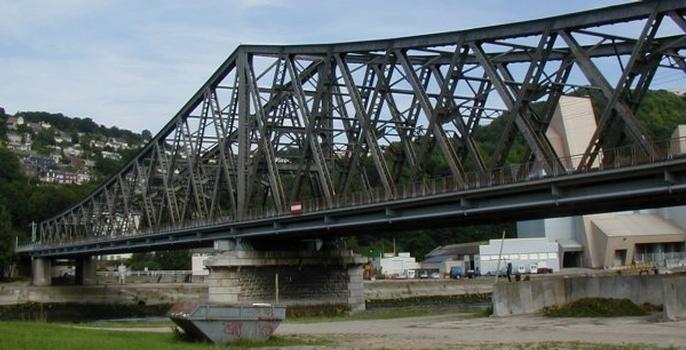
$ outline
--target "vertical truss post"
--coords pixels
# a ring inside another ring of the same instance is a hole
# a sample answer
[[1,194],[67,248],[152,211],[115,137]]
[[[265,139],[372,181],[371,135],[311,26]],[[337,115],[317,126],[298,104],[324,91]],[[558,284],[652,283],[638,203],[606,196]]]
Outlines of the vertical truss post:
[[248,196],[247,189],[249,179],[247,178],[250,152],[250,145],[248,136],[250,131],[250,126],[249,122],[250,116],[249,104],[247,68],[248,62],[247,52],[241,51],[238,56],[236,66],[238,78],[238,160],[236,172],[237,182],[237,205],[236,218],[241,219],[246,215],[248,203],[247,204]]

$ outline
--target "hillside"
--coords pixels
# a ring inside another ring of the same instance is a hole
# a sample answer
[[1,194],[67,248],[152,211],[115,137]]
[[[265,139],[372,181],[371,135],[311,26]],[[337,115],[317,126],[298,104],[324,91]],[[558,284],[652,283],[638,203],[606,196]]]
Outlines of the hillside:
[[151,135],[147,130],[140,134],[127,130],[99,125],[89,118],[72,118],[59,114],[44,112],[19,112],[14,115],[1,116],[0,142],[19,157],[22,171],[30,178],[34,178],[43,183],[72,184],[80,185],[91,182],[97,182],[115,172],[125,160],[130,159]]
[[38,221],[50,217],[72,205],[87,195],[103,179],[111,175],[136,153],[150,133],[140,134],[114,127],[108,128],[97,124],[90,119],[70,118],[63,115],[44,112],[21,112],[7,116],[0,107],[0,280],[3,274],[3,268],[13,257],[14,235],[18,234],[25,240],[32,220]]

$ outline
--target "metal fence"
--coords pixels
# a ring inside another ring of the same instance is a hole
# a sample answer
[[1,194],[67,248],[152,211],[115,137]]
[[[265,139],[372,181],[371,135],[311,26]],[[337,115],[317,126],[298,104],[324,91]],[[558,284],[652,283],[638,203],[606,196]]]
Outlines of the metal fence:
[[680,268],[678,267],[686,268],[686,252],[671,252],[667,253],[663,252],[656,253],[641,253],[636,255],[635,260],[638,262],[651,262],[655,263],[657,267],[672,268]]

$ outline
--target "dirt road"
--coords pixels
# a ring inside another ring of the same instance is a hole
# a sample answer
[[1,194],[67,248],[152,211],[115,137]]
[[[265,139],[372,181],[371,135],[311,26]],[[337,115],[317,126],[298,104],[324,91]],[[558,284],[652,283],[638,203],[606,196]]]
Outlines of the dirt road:
[[291,323],[281,324],[276,333],[280,335],[309,335],[331,338],[340,349],[374,349],[378,348],[399,349],[414,349],[429,348],[433,349],[468,348],[490,348],[489,344],[504,344],[497,348],[517,348],[516,344],[553,341],[558,342],[579,342],[613,344],[647,344],[662,347],[686,348],[686,321],[674,322],[659,322],[656,317],[596,318],[550,318],[539,316],[522,316],[502,318],[466,318],[462,315],[440,315],[442,316],[378,320],[349,321],[302,324]]

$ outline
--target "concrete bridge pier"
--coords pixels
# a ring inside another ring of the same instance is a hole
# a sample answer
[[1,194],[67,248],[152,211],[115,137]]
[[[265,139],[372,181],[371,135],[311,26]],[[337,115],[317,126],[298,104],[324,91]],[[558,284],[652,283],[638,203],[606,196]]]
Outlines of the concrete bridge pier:
[[209,259],[206,264],[210,271],[208,282],[208,302],[213,303],[249,303],[256,302],[277,303],[289,306],[319,306],[328,305],[343,306],[352,312],[365,311],[363,276],[363,266],[367,259],[348,251],[333,250],[329,251],[250,251],[228,251]]
[[80,257],[75,260],[75,285],[96,285],[96,261],[90,256],[85,257]]
[[32,271],[32,285],[37,286],[47,286],[51,285],[51,272],[52,260],[49,258],[43,258],[33,257],[31,261]]

